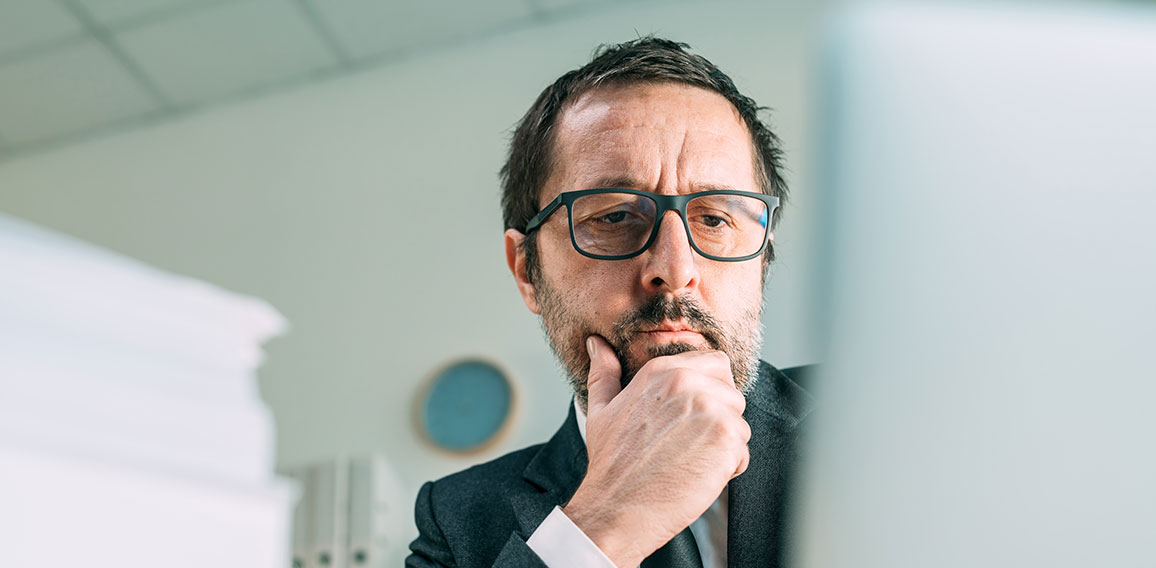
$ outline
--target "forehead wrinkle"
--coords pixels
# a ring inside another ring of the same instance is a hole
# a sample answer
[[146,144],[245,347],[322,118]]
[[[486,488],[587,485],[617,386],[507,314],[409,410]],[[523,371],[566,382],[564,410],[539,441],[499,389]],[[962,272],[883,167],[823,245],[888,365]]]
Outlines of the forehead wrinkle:
[[688,162],[690,151],[688,147],[689,132],[689,128],[683,129],[681,139],[678,146],[677,154],[674,158],[674,167],[675,183],[676,193],[682,186],[683,177],[690,177],[690,172],[684,171],[684,167]]
[[[681,139],[677,145],[677,153],[673,170],[675,178],[674,193],[702,191],[713,189],[752,189],[747,187],[734,188],[727,172],[719,172],[717,163],[726,163],[733,160],[737,163],[746,163],[753,168],[754,162],[746,155],[736,155],[736,150],[731,143],[735,141],[736,126],[740,135],[738,139],[743,141],[742,146],[750,151],[739,153],[754,156],[754,150],[748,129],[737,108],[716,93],[709,93],[716,101],[724,104],[727,110],[720,113],[721,107],[705,105],[693,109],[694,114],[707,120],[686,120],[680,129]],[[751,181],[755,177],[752,170]]]
[[[591,135],[587,134],[572,140],[569,150],[576,158],[566,164],[568,175],[578,187],[568,189],[583,189],[613,187],[620,187],[636,189],[653,189],[658,165],[649,149],[637,151],[637,142],[614,135],[606,136]],[[601,133],[613,131],[621,133],[622,129],[602,129]]]
[[[719,95],[710,93],[726,106],[729,113],[719,107],[693,105],[685,112],[645,112],[664,101],[653,102],[655,88],[651,86],[622,88],[633,91],[639,96],[617,100],[618,88],[595,89],[580,96],[562,114],[555,142],[558,159],[564,154],[570,157],[555,164],[547,187],[552,188],[541,195],[546,202],[559,192],[598,187],[627,187],[664,193],[681,193],[725,188],[757,191],[759,187],[746,187],[755,181],[754,160],[755,154],[748,129],[737,109]],[[750,170],[750,181],[740,180],[729,174],[725,164],[742,159],[743,170]],[[745,150],[740,157],[734,144],[736,129],[741,135]],[[694,91],[698,88],[673,86],[679,90]]]

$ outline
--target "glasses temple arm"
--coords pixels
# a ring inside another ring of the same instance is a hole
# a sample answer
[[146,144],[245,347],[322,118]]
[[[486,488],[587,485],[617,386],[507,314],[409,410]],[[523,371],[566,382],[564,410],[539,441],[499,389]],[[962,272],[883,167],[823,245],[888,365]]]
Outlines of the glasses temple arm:
[[538,228],[562,203],[562,196],[561,194],[557,196],[541,210],[537,213],[528,221],[524,232],[527,233]]

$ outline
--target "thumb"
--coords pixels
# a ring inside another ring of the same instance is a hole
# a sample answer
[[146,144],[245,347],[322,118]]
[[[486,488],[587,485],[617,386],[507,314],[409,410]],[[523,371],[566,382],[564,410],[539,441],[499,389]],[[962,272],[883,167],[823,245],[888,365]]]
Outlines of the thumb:
[[590,361],[590,368],[587,385],[588,393],[588,416],[592,416],[608,404],[621,390],[621,369],[620,364],[611,346],[601,336],[592,335],[587,338],[587,345]]

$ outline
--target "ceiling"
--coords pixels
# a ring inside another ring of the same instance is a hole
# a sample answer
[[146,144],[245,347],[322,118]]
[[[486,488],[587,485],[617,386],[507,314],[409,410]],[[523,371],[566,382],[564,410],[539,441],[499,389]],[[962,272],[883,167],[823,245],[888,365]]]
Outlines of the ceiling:
[[220,102],[293,86],[381,64],[424,50],[528,26],[589,8],[599,0],[13,0],[0,0],[0,159],[147,122],[164,119]]

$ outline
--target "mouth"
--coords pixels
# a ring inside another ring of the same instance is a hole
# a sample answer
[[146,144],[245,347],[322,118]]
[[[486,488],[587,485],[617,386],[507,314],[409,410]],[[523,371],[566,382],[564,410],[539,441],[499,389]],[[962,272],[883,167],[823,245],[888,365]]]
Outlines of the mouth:
[[698,342],[703,340],[705,337],[691,326],[684,322],[676,322],[666,321],[659,325],[639,330],[639,335],[658,342]]

